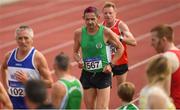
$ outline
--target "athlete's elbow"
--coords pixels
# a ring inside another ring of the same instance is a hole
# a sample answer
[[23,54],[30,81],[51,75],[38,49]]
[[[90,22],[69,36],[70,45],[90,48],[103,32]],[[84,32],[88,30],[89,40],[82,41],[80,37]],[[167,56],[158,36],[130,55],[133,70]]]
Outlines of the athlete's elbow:
[[137,46],[137,42],[136,41],[132,42],[131,46],[132,45],[133,46]]
[[50,78],[47,82],[46,86],[48,87],[46,88],[51,88],[53,83],[53,80],[51,79]]
[[123,53],[124,51],[124,47],[123,46],[119,46],[119,48],[117,48],[118,53]]

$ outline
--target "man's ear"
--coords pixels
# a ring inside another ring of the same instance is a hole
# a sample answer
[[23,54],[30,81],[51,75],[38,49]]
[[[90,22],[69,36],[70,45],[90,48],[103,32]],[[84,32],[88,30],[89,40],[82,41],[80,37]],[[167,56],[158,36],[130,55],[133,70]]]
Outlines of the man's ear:
[[99,14],[97,17],[98,21],[100,18]]
[[167,39],[164,35],[164,38],[163,36],[161,40],[164,42],[168,41],[167,40]]
[[83,14],[82,18],[85,19],[85,16]]

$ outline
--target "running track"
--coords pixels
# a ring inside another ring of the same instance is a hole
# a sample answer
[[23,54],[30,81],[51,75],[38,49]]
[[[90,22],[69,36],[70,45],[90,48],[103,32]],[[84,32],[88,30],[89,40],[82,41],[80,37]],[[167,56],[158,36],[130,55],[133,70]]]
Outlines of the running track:
[[[83,23],[82,16],[83,9],[88,6],[92,5],[97,7],[101,9],[105,0],[38,0],[26,0],[16,3],[0,7],[0,61],[2,61],[5,53],[16,47],[16,43],[14,40],[14,31],[19,25],[24,24],[28,24],[34,29],[35,33],[34,43],[35,47],[43,53],[47,59],[49,65],[52,70],[53,59],[55,55],[61,51],[63,51],[68,54],[71,58],[73,67],[72,68],[72,73],[78,77],[80,76],[80,70],[75,63],[72,58],[73,33],[75,29],[80,27]],[[146,63],[155,53],[150,43],[150,39],[149,30],[154,26],[158,24],[165,23],[172,25],[175,31],[175,44],[179,46],[180,44],[180,30],[180,13],[180,0],[117,0],[110,0],[117,4],[118,12],[117,16],[128,24],[132,32],[138,41],[138,45],[135,47],[128,47],[129,61],[130,69],[127,80],[133,82],[136,86],[136,95],[137,97],[140,90],[146,83],[145,71]],[[116,82],[117,81],[113,80],[113,87],[111,90],[111,97],[110,108],[115,108],[120,105],[120,101],[116,94]],[[82,108],[84,108],[84,104],[82,104]]]

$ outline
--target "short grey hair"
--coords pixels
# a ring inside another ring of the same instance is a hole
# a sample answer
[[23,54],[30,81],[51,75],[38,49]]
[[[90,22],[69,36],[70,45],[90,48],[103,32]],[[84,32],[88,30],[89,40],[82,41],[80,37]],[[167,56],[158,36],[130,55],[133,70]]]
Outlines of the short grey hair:
[[24,31],[26,32],[27,37],[29,37],[33,38],[34,37],[34,33],[32,28],[26,25],[22,25],[18,27],[15,32],[15,36],[18,37],[21,32]]

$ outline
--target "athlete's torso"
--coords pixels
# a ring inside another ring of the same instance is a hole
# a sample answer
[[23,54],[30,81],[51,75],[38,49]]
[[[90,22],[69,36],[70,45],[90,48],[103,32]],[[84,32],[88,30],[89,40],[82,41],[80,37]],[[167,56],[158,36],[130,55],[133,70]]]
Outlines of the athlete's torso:
[[61,78],[59,81],[61,83],[65,86],[66,90],[66,94],[63,99],[62,103],[60,105],[60,109],[80,109],[83,92],[80,81],[78,79],[74,78],[71,80],[69,80]]
[[99,30],[93,35],[88,34],[87,29],[88,28],[84,27],[82,29],[81,42],[82,54],[84,65],[83,69],[87,70],[85,71],[96,72],[100,72],[102,71],[104,66],[108,64],[110,61],[110,52],[109,45],[108,47],[104,41],[104,26],[100,25]]
[[24,84],[23,84],[19,81],[16,79],[16,75],[15,75],[17,71],[21,71],[27,75],[28,77],[28,79],[40,79],[39,73],[36,68],[34,64],[34,60],[35,50],[36,52],[35,48],[31,48],[31,49],[27,55],[25,56],[23,60],[18,60],[17,57],[17,53],[18,49],[17,48],[13,50],[9,58],[7,63],[8,67],[7,69],[8,73],[7,80],[8,78],[8,93],[10,96],[12,100],[10,101],[14,101],[13,104],[15,104],[20,105],[24,103],[25,102],[19,102],[16,100],[24,100],[25,93],[24,89]]

